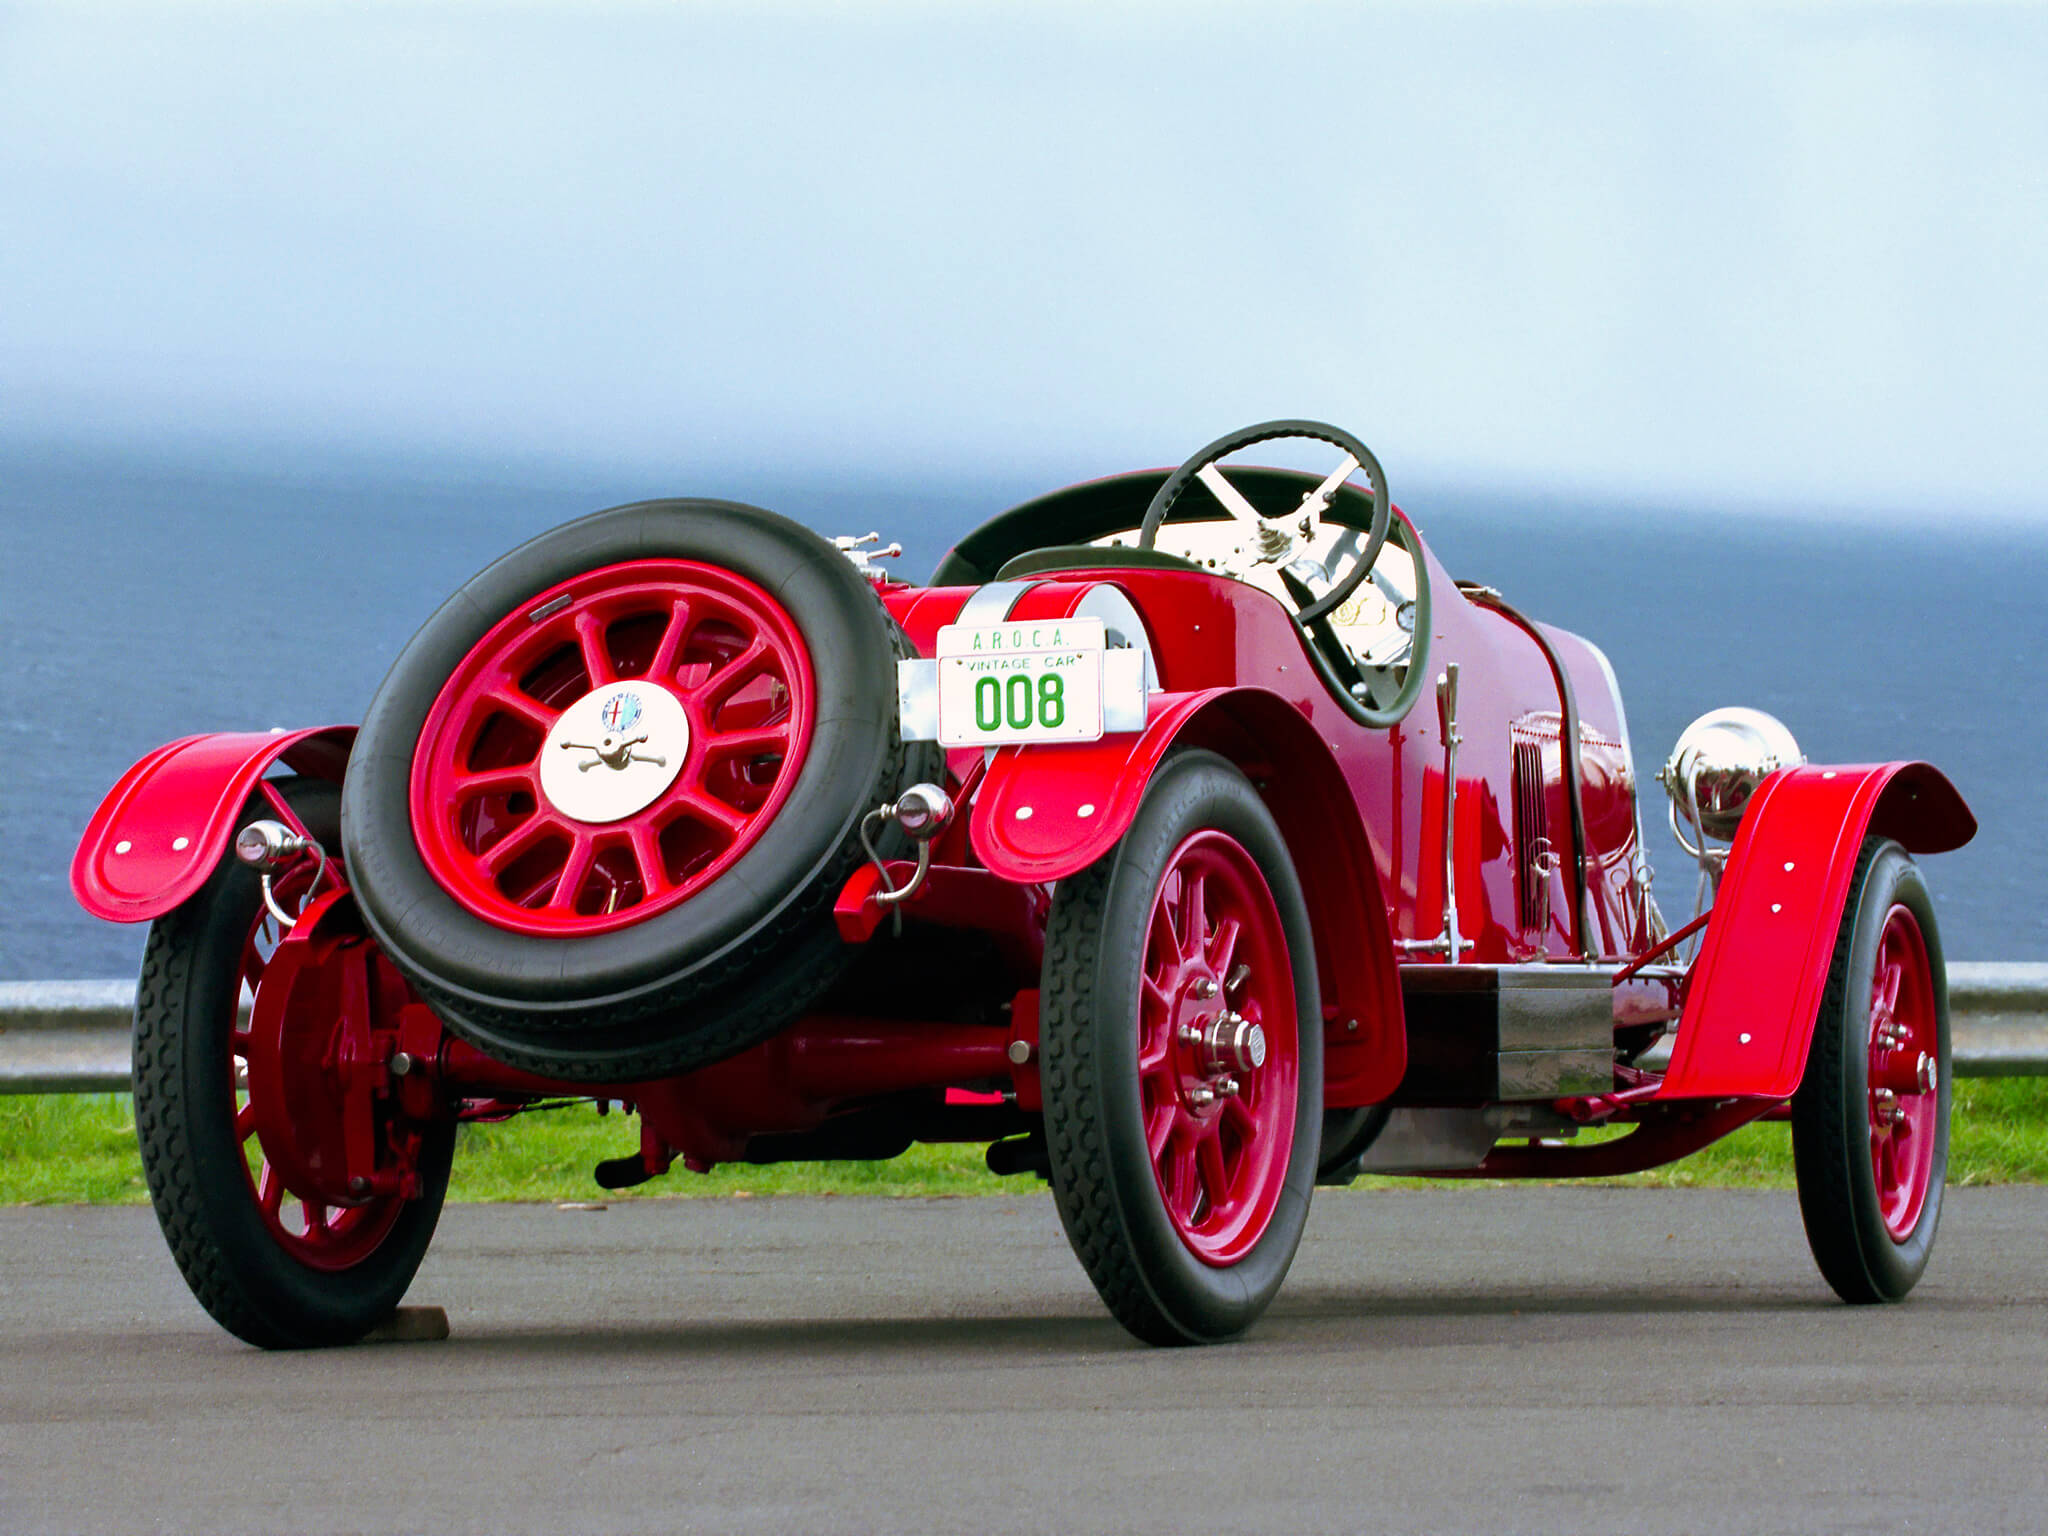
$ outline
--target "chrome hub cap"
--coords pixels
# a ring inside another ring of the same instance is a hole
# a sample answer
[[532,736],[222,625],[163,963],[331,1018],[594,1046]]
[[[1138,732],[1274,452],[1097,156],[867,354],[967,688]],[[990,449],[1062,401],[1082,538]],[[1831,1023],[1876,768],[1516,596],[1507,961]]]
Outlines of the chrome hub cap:
[[1226,1073],[1249,1074],[1265,1064],[1267,1044],[1263,1028],[1233,1012],[1225,1011],[1216,1018],[1202,1038],[1205,1053],[1213,1070]]
[[554,723],[542,750],[539,775],[542,793],[555,810],[576,821],[588,824],[614,823],[648,807],[674,783],[687,757],[692,735],[683,705],[668,688],[638,679],[601,686],[571,704]]
[[[1217,1114],[1222,1100],[1244,1093],[1268,1057],[1268,1040],[1262,1024],[1241,1015],[1231,1005],[1223,984],[1214,975],[1197,975],[1183,987],[1176,1012],[1175,1056],[1181,1100],[1202,1118]],[[1232,990],[1242,988],[1250,969],[1241,964],[1231,979]]]

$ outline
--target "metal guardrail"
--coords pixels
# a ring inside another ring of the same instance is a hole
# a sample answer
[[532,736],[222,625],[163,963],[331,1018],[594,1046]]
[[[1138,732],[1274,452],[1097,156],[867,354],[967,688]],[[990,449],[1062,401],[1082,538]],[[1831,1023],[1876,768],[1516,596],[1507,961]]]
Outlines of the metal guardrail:
[[107,980],[0,982],[0,1093],[123,1092],[130,1088],[130,1033],[136,993],[134,980]]
[[[130,1085],[130,1029],[137,985],[130,979],[0,982],[0,1093],[126,1092]],[[1953,963],[1949,968],[1954,1072],[1963,1077],[2048,1076],[2048,963]]]
[[2048,963],[1954,962],[1947,969],[1950,996],[1953,1070],[1960,1077],[2048,1076]]

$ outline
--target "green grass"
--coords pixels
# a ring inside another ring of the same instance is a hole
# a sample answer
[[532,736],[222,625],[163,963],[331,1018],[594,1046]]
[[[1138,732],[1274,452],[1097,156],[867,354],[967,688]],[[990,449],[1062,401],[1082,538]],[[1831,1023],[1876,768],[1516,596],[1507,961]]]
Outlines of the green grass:
[[[1949,1181],[1951,1187],[2019,1183],[2048,1183],[2048,1078],[2040,1079],[1961,1079],[1955,1085]],[[1679,1161],[1636,1174],[1583,1182],[1627,1187],[1792,1189],[1795,1182],[1789,1122],[1753,1123]],[[1387,1178],[1360,1181],[1364,1184],[1441,1187],[1458,1187],[1477,1182]],[[1581,1144],[1627,1132],[1627,1127],[1582,1132]]]
[[629,1199],[656,1196],[718,1196],[792,1194],[951,1195],[1015,1193],[1020,1181],[997,1179],[986,1170],[981,1144],[918,1146],[898,1159],[879,1162],[792,1163],[761,1166],[727,1163],[702,1176],[676,1165],[669,1174],[627,1191],[603,1192],[591,1178],[597,1161],[627,1155],[638,1148],[638,1120],[615,1113],[601,1118],[584,1105],[465,1127],[458,1145],[450,1199],[476,1201]]
[[[586,1105],[461,1128],[450,1198],[461,1201],[606,1201],[657,1196],[725,1196],[782,1194],[957,1195],[1015,1193],[1031,1181],[999,1180],[986,1171],[981,1145],[917,1147],[892,1162],[721,1166],[708,1176],[689,1173],[678,1165],[669,1175],[628,1191],[602,1191],[591,1178],[595,1163],[627,1154],[638,1146],[637,1120],[618,1114],[601,1117]],[[145,1203],[148,1197],[141,1172],[128,1095],[0,1096],[0,1204]]]
[[[1960,1079],[1955,1085],[1949,1177],[1951,1187],[2048,1182],[2048,1079]],[[1679,1162],[1619,1182],[1666,1186],[1706,1185],[1791,1188],[1794,1180],[1789,1123],[1753,1124]]]
[[[1030,1179],[998,1179],[986,1172],[979,1145],[918,1147],[895,1161],[770,1166],[726,1165],[703,1177],[678,1169],[633,1191],[602,1192],[590,1178],[597,1161],[626,1154],[637,1145],[636,1122],[620,1115],[601,1117],[585,1106],[464,1128],[450,1197],[464,1201],[604,1201],[655,1196],[764,1196],[789,1193],[942,1196],[1015,1193],[1040,1187]],[[135,1145],[130,1102],[125,1095],[0,1096],[0,1204],[139,1203],[147,1200]],[[1954,1186],[2048,1182],[2048,1079],[1959,1080],[1949,1178]],[[1662,1187],[1791,1188],[1793,1178],[1788,1125],[1777,1123],[1750,1126],[1676,1164],[1611,1182]],[[1368,1179],[1365,1184],[1428,1182]]]
[[0,1204],[92,1203],[97,1204],[139,1203],[147,1200],[136,1143],[131,1104],[127,1095],[0,1096]]

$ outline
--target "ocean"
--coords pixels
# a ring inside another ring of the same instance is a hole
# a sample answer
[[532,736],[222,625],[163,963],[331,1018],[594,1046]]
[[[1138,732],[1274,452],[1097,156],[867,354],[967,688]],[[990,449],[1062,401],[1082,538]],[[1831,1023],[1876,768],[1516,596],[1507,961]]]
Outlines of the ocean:
[[[0,673],[0,980],[132,975],[144,934],[89,918],[70,899],[66,870],[78,835],[102,794],[131,762],[161,742],[198,731],[353,722],[407,637],[453,588],[506,549],[546,527],[605,505],[662,494],[719,495],[774,508],[829,534],[878,531],[905,544],[904,571],[922,579],[948,545],[985,517],[1048,487],[998,475],[983,480],[826,482],[729,473],[664,484],[591,472],[518,479],[452,464],[288,470],[258,463],[200,469],[64,451],[0,451],[0,623],[9,663]],[[1923,521],[1829,522],[1720,507],[1572,505],[1553,497],[1397,487],[1397,496],[1455,575],[1492,584],[1525,611],[1584,634],[1607,650],[1623,686],[1663,908],[1682,917],[1692,902],[1693,870],[1665,829],[1663,794],[1649,779],[1686,722],[1713,706],[1747,703],[1781,716],[1816,762],[1925,757],[1950,773],[1982,824],[1973,845],[1924,862],[1951,959],[2048,960],[2048,822],[2041,810],[2048,756],[2048,528],[2001,526],[1934,511]]]

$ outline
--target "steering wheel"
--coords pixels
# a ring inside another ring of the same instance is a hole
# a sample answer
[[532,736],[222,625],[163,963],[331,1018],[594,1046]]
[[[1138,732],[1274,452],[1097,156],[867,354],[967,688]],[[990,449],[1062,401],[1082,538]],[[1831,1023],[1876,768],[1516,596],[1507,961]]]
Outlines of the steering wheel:
[[[1152,549],[1168,513],[1191,483],[1198,479],[1237,520],[1249,526],[1259,551],[1254,564],[1271,563],[1283,569],[1294,550],[1307,547],[1341,486],[1363,468],[1372,492],[1373,516],[1365,545],[1350,568],[1327,593],[1297,609],[1296,622],[1306,629],[1339,607],[1368,575],[1388,537],[1391,511],[1384,473],[1370,450],[1354,436],[1330,424],[1304,420],[1278,420],[1242,428],[1204,447],[1169,476],[1147,507],[1137,541],[1139,549]],[[1284,438],[1304,438],[1330,443],[1343,451],[1345,458],[1321,484],[1307,493],[1294,511],[1277,518],[1265,518],[1225,476],[1218,461],[1255,443]]]

